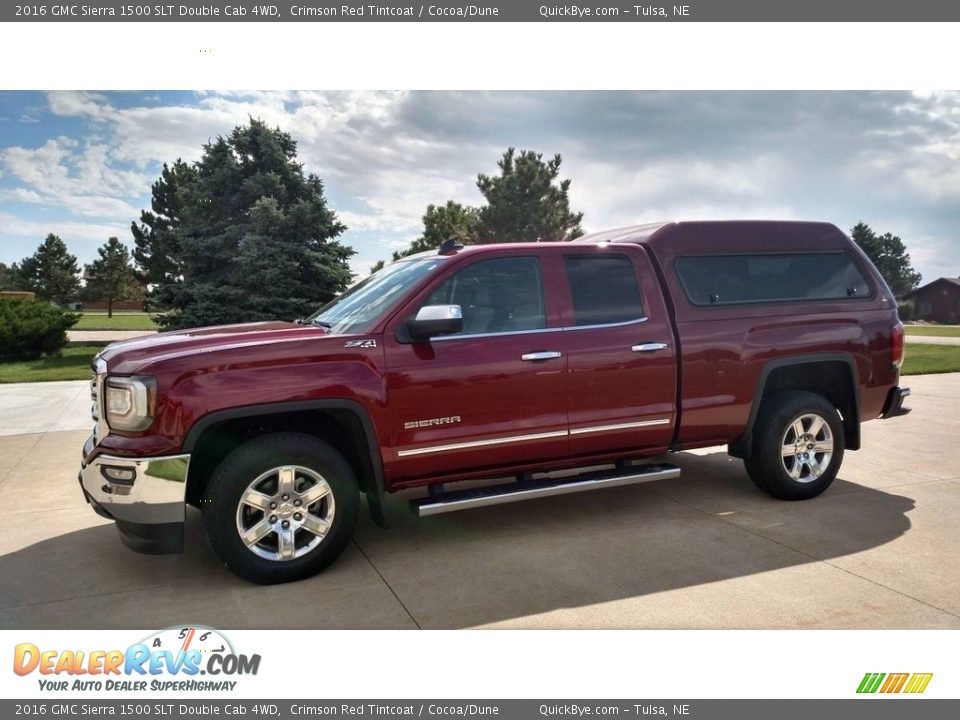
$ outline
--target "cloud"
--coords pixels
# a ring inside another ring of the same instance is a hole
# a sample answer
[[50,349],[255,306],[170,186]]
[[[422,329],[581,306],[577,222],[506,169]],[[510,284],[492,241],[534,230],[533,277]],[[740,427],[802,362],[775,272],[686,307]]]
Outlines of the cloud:
[[45,114],[85,124],[84,133],[42,135],[37,143],[0,148],[0,170],[6,187],[0,201],[70,215],[79,229],[89,217],[95,226],[126,225],[148,201],[149,188],[163,161],[198,159],[204,144],[254,116],[292,133],[306,170],[320,175],[348,231],[343,239],[358,249],[352,265],[363,269],[419,234],[425,205],[451,199],[470,204],[482,203],[475,185],[477,172],[496,172],[496,161],[507,145],[563,155],[562,173],[572,179],[571,198],[589,230],[660,219],[723,217],[772,217],[826,219],[848,228],[859,219],[903,236],[923,274],[960,274],[960,92],[423,92],[209,91],[190,94],[152,93],[137,96],[82,92],[48,93]]
[[[0,226],[3,230],[2,235],[34,239],[36,245],[50,232],[72,241],[79,240],[85,243],[95,243],[83,248],[89,256],[95,255],[95,248],[113,235],[125,241],[129,235],[128,224],[99,223],[87,222],[80,220],[56,219],[38,221],[30,220],[4,212],[0,212]],[[81,248],[71,248],[71,251],[80,255]],[[19,259],[18,255],[11,259]]]

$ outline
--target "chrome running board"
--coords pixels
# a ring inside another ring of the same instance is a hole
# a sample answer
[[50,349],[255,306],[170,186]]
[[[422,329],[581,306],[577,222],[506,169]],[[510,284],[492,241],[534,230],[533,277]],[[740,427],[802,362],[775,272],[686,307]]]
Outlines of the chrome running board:
[[422,517],[473,508],[489,506],[566,494],[621,486],[677,477],[681,474],[680,468],[667,464],[634,465],[614,470],[596,471],[559,479],[523,480],[516,482],[476,488],[440,492],[409,501],[412,513]]

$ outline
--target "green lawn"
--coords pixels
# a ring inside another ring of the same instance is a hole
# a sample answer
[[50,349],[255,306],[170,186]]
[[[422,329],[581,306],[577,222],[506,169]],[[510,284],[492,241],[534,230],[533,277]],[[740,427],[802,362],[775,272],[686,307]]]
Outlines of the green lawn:
[[84,312],[78,322],[70,330],[156,330],[157,326],[148,314],[131,312],[119,313],[115,312],[112,318],[108,318],[106,311]]
[[70,347],[64,349],[61,356],[44,358],[35,360],[0,363],[0,383],[9,383],[89,379],[91,373],[90,364],[93,357],[102,347]]
[[[45,358],[38,360],[0,363],[0,383],[5,383],[87,379],[91,376],[89,366],[93,356],[101,349],[96,347],[72,347],[64,349],[61,356]],[[903,376],[933,373],[960,372],[960,346],[935,345],[915,343],[911,343],[906,345],[906,357],[902,372]]]
[[902,375],[914,375],[934,373],[956,372],[960,371],[960,346],[913,343],[908,343],[905,347],[905,359],[902,371]]
[[909,325],[905,327],[907,335],[947,337],[960,337],[960,326],[953,326],[921,325],[917,326]]

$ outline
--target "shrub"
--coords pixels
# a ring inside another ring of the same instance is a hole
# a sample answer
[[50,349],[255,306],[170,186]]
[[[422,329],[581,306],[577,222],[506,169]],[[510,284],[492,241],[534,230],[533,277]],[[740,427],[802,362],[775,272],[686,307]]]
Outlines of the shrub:
[[36,359],[42,355],[58,353],[67,343],[66,330],[78,321],[79,315],[65,312],[49,303],[18,299],[0,298],[0,360]]
[[914,302],[911,300],[907,300],[898,302],[898,311],[899,319],[903,322],[909,322],[914,319]]

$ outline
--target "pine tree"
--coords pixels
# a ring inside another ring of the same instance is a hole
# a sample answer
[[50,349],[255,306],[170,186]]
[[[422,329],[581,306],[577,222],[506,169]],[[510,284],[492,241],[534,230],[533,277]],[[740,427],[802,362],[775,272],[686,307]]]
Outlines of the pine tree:
[[393,260],[440,247],[447,240],[453,238],[465,245],[474,244],[478,241],[479,221],[479,209],[448,200],[445,205],[429,205],[422,219],[424,231],[406,250],[393,253]]
[[86,266],[85,276],[87,280],[85,294],[92,299],[104,300],[107,304],[108,316],[112,318],[114,302],[133,299],[142,294],[142,290],[130,260],[129,250],[115,237],[111,237],[98,251],[99,258]]
[[901,238],[888,232],[880,236],[866,224],[861,221],[851,229],[851,237],[871,260],[896,297],[901,297],[920,285],[922,275],[913,269],[910,257]]
[[164,327],[187,327],[275,319],[294,319],[308,314],[346,288],[352,276],[347,261],[355,252],[335,239],[346,229],[327,205],[321,178],[305,172],[296,159],[296,144],[289,134],[252,118],[249,123],[205,145],[201,159],[192,166],[192,176],[178,170],[178,178],[162,177],[161,197],[168,187],[176,183],[177,207],[165,200],[159,212],[172,222],[162,230],[174,236],[164,247],[177,249],[178,276],[170,272],[152,276],[156,297],[162,298],[171,311],[157,318]]
[[149,309],[159,310],[169,306],[168,288],[178,282],[182,276],[180,243],[177,230],[181,225],[189,192],[194,190],[197,180],[196,169],[178,158],[171,166],[164,163],[160,178],[152,185],[151,210],[142,210],[139,223],[131,222],[131,231],[136,245],[132,254],[137,266],[139,279],[153,288],[148,295],[147,302]]
[[557,181],[562,160],[559,153],[545,163],[540,153],[524,150],[517,154],[511,146],[497,163],[501,174],[492,176],[478,174],[477,186],[488,204],[480,209],[480,235],[483,242],[521,242],[568,241],[585,234],[580,223],[584,214],[570,212],[569,194],[570,180]]
[[76,257],[68,252],[66,245],[57,235],[50,233],[33,255],[23,259],[16,267],[26,289],[35,292],[38,298],[58,304],[65,304],[74,300],[78,295],[80,286],[79,273]]

